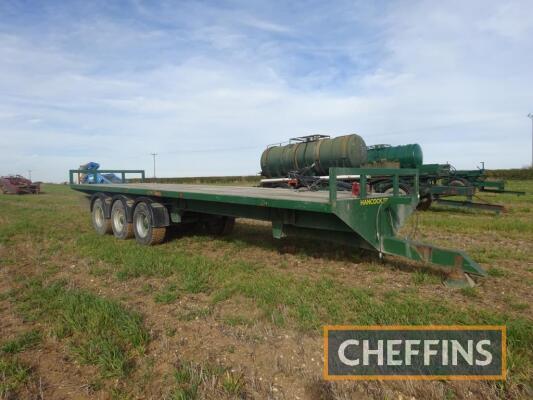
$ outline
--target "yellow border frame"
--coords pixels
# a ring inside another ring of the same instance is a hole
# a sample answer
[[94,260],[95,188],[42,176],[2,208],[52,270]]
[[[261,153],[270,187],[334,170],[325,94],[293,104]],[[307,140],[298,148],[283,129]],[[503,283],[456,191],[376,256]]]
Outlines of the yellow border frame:
[[[383,326],[375,325],[360,326],[356,325],[327,325],[323,327],[324,353],[324,363],[323,378],[330,381],[349,380],[506,380],[507,366],[507,330],[505,325],[474,325],[470,326],[464,325],[426,325],[416,326],[394,325],[387,325]],[[408,330],[412,331],[423,330],[454,330],[458,331],[465,330],[497,330],[502,332],[502,370],[500,375],[363,375],[328,375],[328,339],[329,331],[335,330],[380,330],[384,331],[393,330]]]

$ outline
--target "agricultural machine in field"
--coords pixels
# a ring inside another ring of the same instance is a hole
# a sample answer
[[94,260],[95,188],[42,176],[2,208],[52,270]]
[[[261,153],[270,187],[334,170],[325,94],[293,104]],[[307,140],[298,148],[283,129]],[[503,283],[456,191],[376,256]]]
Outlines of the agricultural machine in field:
[[[338,167],[405,168],[413,168],[419,170],[419,186],[420,202],[417,209],[426,210],[435,202],[447,205],[481,209],[499,212],[503,210],[503,206],[494,204],[475,202],[473,200],[477,190],[498,193],[508,193],[521,194],[521,192],[511,192],[505,190],[503,181],[488,181],[484,170],[472,171],[456,171],[450,164],[423,164],[423,151],[417,143],[399,146],[379,145],[366,147],[364,141],[357,135],[347,135],[332,139],[328,136],[320,135],[292,138],[287,145],[268,146],[261,156],[261,173],[265,178],[261,180],[261,187],[307,188],[313,190],[327,189],[329,180],[327,173],[327,167]],[[388,177],[375,175],[366,182],[374,192],[388,193],[392,189],[392,182]],[[345,176],[338,179],[337,184],[340,190],[349,190],[358,185],[358,176]],[[415,185],[411,177],[401,177],[400,190],[405,193],[412,191]],[[466,200],[456,200],[444,199],[451,196],[464,196]]]
[[27,179],[20,175],[13,175],[9,176],[4,176],[0,177],[0,188],[4,194],[40,194],[40,182],[32,182],[31,180]]
[[505,181],[501,180],[489,180],[486,174],[484,167],[474,170],[453,170],[448,182],[454,182],[458,185],[473,186],[482,192],[502,194],[508,194],[523,195],[526,193],[522,191],[513,191],[505,189]]
[[[420,172],[420,192],[421,200],[418,209],[427,210],[433,202],[449,206],[454,206],[488,210],[497,212],[504,211],[504,206],[494,204],[474,202],[473,198],[477,191],[504,194],[503,193],[521,195],[525,193],[523,192],[505,190],[505,181],[489,180],[483,167],[476,170],[456,170],[451,164],[423,164],[423,155],[421,147],[417,144],[399,145],[401,146],[379,145],[368,147],[368,159],[369,163],[390,162],[396,162],[400,168],[417,168]],[[467,200],[456,200],[444,199],[453,196],[463,196]],[[409,188],[409,182],[404,182],[405,186]]]

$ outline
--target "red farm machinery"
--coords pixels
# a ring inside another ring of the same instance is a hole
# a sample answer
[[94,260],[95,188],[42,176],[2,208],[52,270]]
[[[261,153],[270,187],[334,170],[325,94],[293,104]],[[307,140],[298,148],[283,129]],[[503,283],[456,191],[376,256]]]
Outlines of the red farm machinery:
[[4,176],[0,177],[0,188],[4,194],[40,194],[40,182],[34,182],[19,175],[12,175],[10,176]]

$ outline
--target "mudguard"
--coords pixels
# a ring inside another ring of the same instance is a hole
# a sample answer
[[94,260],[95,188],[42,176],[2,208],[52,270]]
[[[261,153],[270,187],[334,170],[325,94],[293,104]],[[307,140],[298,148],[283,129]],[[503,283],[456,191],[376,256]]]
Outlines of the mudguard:
[[121,201],[124,205],[126,212],[126,219],[128,223],[132,223],[133,221],[133,217],[134,207],[136,203],[135,199],[120,194],[118,195],[113,196],[112,201],[112,205],[116,200]]
[[[158,202],[148,197],[140,197],[135,199],[135,207],[139,202],[144,202],[148,205],[151,212],[152,221],[153,227],[157,228],[160,227],[166,227],[170,225],[170,218],[169,213],[165,205]],[[132,209],[132,216],[133,214],[134,206]]]

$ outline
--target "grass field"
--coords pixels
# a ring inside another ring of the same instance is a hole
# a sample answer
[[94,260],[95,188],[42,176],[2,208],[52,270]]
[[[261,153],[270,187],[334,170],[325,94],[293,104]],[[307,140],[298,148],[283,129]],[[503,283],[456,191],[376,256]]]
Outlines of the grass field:
[[[508,188],[532,193],[524,196],[481,194],[486,200],[507,205],[507,212],[497,216],[490,213],[439,208],[413,216],[403,231],[427,242],[464,250],[487,269],[490,277],[479,279],[475,288],[457,291],[442,287],[440,273],[392,257],[381,263],[375,255],[318,242],[287,239],[280,242],[272,238],[270,226],[259,222],[238,219],[233,235],[216,238],[197,230],[186,234],[173,230],[164,244],[149,248],[93,233],[86,204],[81,195],[62,185],[45,185],[43,196],[0,195],[0,398],[17,398],[210,399],[257,398],[289,399],[414,398],[418,399],[533,398],[533,181],[511,181]],[[508,328],[508,378],[506,382],[354,382],[333,384],[322,380],[321,326],[325,324],[506,324]]]

